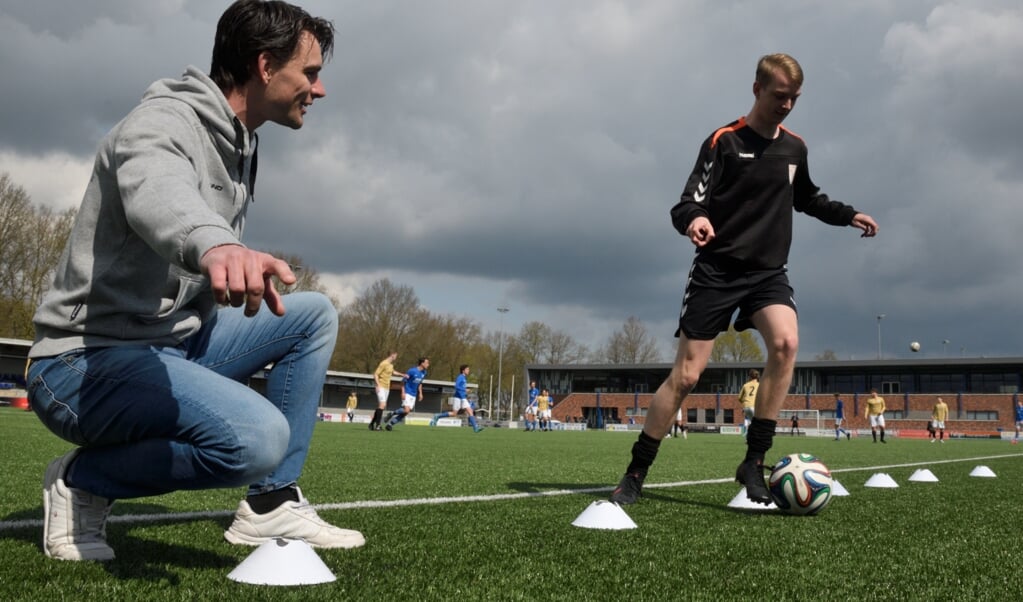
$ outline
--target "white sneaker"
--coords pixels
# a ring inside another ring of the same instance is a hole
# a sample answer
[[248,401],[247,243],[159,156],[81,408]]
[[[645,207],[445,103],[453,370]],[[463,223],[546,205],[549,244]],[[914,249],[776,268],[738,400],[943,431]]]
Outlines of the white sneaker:
[[52,461],[47,467],[43,483],[44,523],[43,548],[46,556],[63,560],[83,560],[104,561],[114,559],[114,551],[106,542],[105,526],[113,502],[82,490],[70,488],[63,482],[67,469],[80,450],[76,449]]
[[360,532],[336,527],[321,519],[308,501],[297,488],[300,501],[287,501],[267,514],[256,514],[245,499],[241,500],[232,525],[224,534],[226,540],[234,544],[256,546],[275,538],[302,540],[314,548],[356,548],[365,544],[365,539]]

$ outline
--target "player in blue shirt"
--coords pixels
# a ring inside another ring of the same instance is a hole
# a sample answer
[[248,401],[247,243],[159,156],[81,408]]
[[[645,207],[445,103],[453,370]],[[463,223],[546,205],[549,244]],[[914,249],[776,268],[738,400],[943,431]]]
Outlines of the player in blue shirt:
[[447,417],[455,417],[463,412],[467,414],[469,423],[472,427],[474,432],[479,433],[483,428],[477,424],[474,414],[474,409],[468,399],[467,388],[467,377],[470,372],[470,366],[464,363],[459,370],[459,376],[456,378],[454,386],[455,390],[454,395],[449,402],[452,407],[450,411],[437,413],[430,422],[430,426],[436,426],[438,420]]
[[843,432],[849,440],[851,437],[850,433],[845,429],[842,426],[844,419],[844,402],[840,397],[839,393],[834,393],[835,403],[835,440],[840,440],[840,436]]
[[537,398],[540,393],[535,381],[531,381],[528,393],[528,401],[524,412],[525,416],[525,431],[535,431],[537,426],[536,418],[538,405]]
[[412,412],[417,401],[422,400],[422,383],[426,376],[430,361],[425,356],[418,360],[417,365],[409,369],[404,376],[402,406],[390,416],[385,426],[386,431],[391,431],[394,426]]

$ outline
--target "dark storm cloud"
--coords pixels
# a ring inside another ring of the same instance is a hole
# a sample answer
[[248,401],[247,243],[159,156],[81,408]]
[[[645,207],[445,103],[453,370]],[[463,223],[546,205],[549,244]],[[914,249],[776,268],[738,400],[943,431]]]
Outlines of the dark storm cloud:
[[[497,304],[513,306],[506,327],[541,318],[593,345],[634,314],[667,343],[679,309],[681,284],[693,255],[692,245],[673,230],[668,217],[703,139],[715,128],[749,111],[755,59],[766,52],[787,51],[800,58],[807,76],[802,98],[786,125],[808,140],[812,176],[825,192],[876,217],[882,230],[875,240],[797,214],[790,271],[800,306],[803,359],[831,348],[841,357],[874,357],[877,313],[887,314],[881,329],[893,355],[918,338],[929,355],[946,338],[948,352],[1019,355],[1021,330],[1005,311],[1023,294],[1016,239],[1020,124],[1011,118],[1023,84],[1016,71],[1023,58],[1021,9],[1008,0],[962,3],[915,0],[780,5],[743,2],[452,2],[306,2],[306,9],[334,20],[338,30],[335,57],[322,72],[328,96],[312,105],[301,133],[269,125],[261,130],[260,181],[246,232],[249,245],[297,254],[353,293],[377,276],[396,275],[418,290],[433,310],[476,317],[495,329]],[[60,11],[50,3],[24,2],[0,9],[0,68],[6,77],[0,110],[19,118],[0,121],[0,151],[25,156],[64,151],[87,163],[100,135],[133,106],[153,78],[178,75],[189,62],[206,68],[213,29],[223,3],[72,2]]]

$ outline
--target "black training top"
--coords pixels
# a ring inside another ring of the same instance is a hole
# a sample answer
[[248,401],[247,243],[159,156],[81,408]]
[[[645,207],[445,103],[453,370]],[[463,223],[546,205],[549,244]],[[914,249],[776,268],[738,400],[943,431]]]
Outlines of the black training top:
[[726,269],[749,270],[780,268],[787,263],[792,237],[792,210],[803,212],[831,225],[848,226],[857,212],[853,207],[829,199],[810,179],[807,163],[807,147],[801,138],[783,127],[776,139],[766,139],[754,132],[742,117],[714,132],[702,145],[697,162],[686,184],[679,202],[670,210],[675,229],[684,235],[692,220],[700,216],[708,217],[717,235],[708,245],[697,251],[699,258],[714,260]]

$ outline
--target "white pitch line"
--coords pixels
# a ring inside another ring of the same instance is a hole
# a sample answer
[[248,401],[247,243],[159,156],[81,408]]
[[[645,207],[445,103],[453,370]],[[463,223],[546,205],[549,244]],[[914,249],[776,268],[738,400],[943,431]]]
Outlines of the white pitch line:
[[[373,500],[337,503],[314,504],[316,510],[340,510],[385,508],[479,502],[486,502],[583,494],[612,491],[615,485],[585,488],[500,494],[388,500]],[[176,513],[111,515],[108,523],[125,523],[180,522],[234,516],[233,510]],[[831,470],[835,473],[901,468],[1019,457],[1023,457],[1023,453],[1016,453],[970,458],[940,460]],[[731,478],[712,479],[645,484],[643,489],[677,488],[691,486],[728,483],[735,480]],[[23,519],[10,521],[0,521],[0,531],[43,527],[43,519]]]

